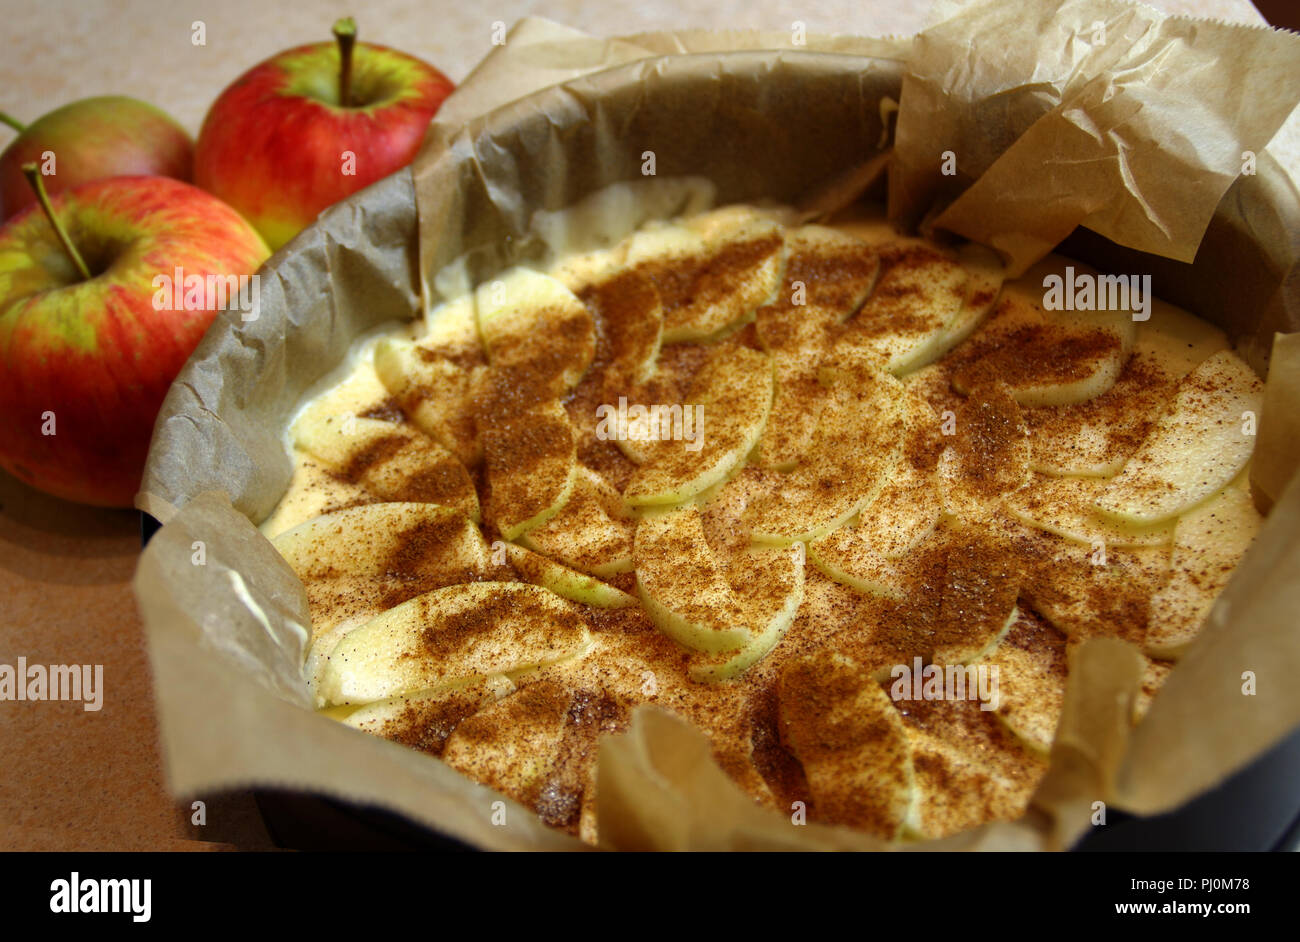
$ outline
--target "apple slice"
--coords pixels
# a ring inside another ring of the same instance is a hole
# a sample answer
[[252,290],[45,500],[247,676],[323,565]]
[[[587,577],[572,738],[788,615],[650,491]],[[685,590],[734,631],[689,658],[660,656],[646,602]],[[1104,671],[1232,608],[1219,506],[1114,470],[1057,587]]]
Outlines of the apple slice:
[[271,540],[299,525],[328,512],[378,502],[382,500],[358,485],[341,480],[323,464],[301,449],[295,447],[291,450],[294,471],[287,489],[272,513],[258,526],[264,536]]
[[761,467],[784,471],[791,470],[807,457],[808,451],[825,406],[828,390],[819,380],[817,370],[818,357],[814,354],[806,357],[779,351],[773,355],[775,376],[773,405],[759,444],[758,461]]
[[863,508],[856,520],[808,543],[808,554],[814,565],[828,577],[870,595],[898,599],[905,597],[909,569],[905,557],[924,543],[933,534],[941,516],[941,504],[932,474],[920,472],[905,461],[900,461],[879,494]]
[[1248,475],[1243,473],[1226,488],[1209,500],[1179,518],[1174,528],[1170,579],[1152,598],[1145,650],[1154,657],[1172,659],[1180,658],[1196,637],[1209,611],[1263,523],[1250,494]]
[[606,397],[612,402],[649,379],[653,372],[660,352],[664,327],[663,307],[657,290],[651,280],[637,270],[627,270],[594,282],[578,295],[593,314],[600,328],[598,358],[605,363],[603,380]]
[[1005,383],[1018,403],[1027,406],[1057,406],[1087,401],[1104,393],[1115,384],[1133,347],[1136,329],[1129,312],[1043,312],[1021,287],[1004,292],[993,317],[957,352],[952,374],[953,387],[966,395],[978,386],[994,382]]
[[757,310],[755,327],[761,344],[769,351],[785,350],[795,352],[802,348],[808,336],[803,327],[809,320],[829,324],[841,324],[855,313],[869,294],[880,270],[880,259],[876,250],[866,243],[836,230],[814,225],[787,230],[785,237],[787,257],[782,284],[771,301]]
[[1151,598],[1169,577],[1169,547],[1108,548],[1101,546],[1089,547],[1012,520],[1005,523],[1009,542],[1023,569],[1022,595],[1032,607],[1071,639],[1098,636],[1117,637],[1140,645],[1146,635]]
[[769,349],[790,347],[776,339],[773,329],[814,312],[821,312],[837,323],[842,323],[856,312],[870,293],[881,267],[879,254],[871,245],[844,232],[818,225],[805,225],[785,231],[786,259],[782,284],[772,301],[758,309],[756,324],[761,342]]
[[818,568],[837,580],[871,594],[894,595],[898,592],[897,573],[891,562],[904,556],[935,530],[942,514],[942,503],[925,441],[938,421],[929,405],[913,392],[907,392],[904,399],[906,412],[904,453],[877,495],[860,511],[856,523],[839,528],[809,544],[809,552]]
[[515,543],[505,543],[506,558],[523,581],[546,588],[560,596],[580,603],[602,608],[618,608],[636,605],[636,599],[627,593],[584,573],[570,568]]
[[950,256],[931,247],[907,242],[880,247],[882,270],[873,292],[861,309],[848,323],[838,343],[842,347],[860,349],[880,359],[888,371],[897,375],[919,368],[936,357],[946,329],[956,321],[966,300],[968,276],[964,268]]
[[875,281],[880,267],[878,254],[866,243],[838,231],[818,226],[803,226],[786,233],[787,255],[784,283],[773,302],[757,310],[755,327],[760,344],[773,356],[776,381],[772,411],[760,442],[759,462],[765,467],[789,471],[805,456],[825,402],[826,388],[818,381],[817,368],[832,342],[831,332],[860,307]]
[[902,381],[908,392],[925,400],[936,416],[942,416],[948,412],[956,413],[966,399],[952,389],[950,372],[947,359],[938,363],[930,364],[902,377]]
[[921,654],[939,665],[967,664],[994,651],[1015,623],[1021,575],[1010,560],[1006,545],[996,536],[976,527],[959,525],[948,528],[917,554],[911,588],[913,616],[903,621],[914,645],[921,646]]
[[489,570],[488,550],[480,531],[459,510],[428,503],[375,503],[326,514],[306,522],[277,537],[272,543],[306,586],[314,633],[324,632],[344,622],[357,623],[420,594],[449,585],[482,579]]
[[479,783],[500,792],[530,808],[536,808],[561,758],[560,746],[566,734],[575,694],[555,682],[542,680],[531,683],[462,721],[447,739],[441,758],[446,763]]
[[996,252],[976,243],[967,243],[958,250],[958,258],[967,276],[962,305],[956,315],[943,329],[923,360],[912,365],[911,371],[940,358],[967,339],[985,319],[997,302],[1005,275],[1005,268]]
[[1253,419],[1261,410],[1263,384],[1247,364],[1230,351],[1222,351],[1209,357],[1180,381],[1169,408],[1118,475],[1110,481],[1095,504],[1105,514],[1131,523],[1152,524],[1178,516],[1226,486],[1243,469],[1254,448]]
[[1157,300],[1153,302],[1150,321],[1139,323],[1133,351],[1112,389],[1090,401],[1073,405],[1033,409],[1026,415],[1033,441],[1033,469],[1053,475],[1111,477],[1117,474],[1148,434],[1172,397],[1176,382],[1210,356],[1229,347],[1221,329]]
[[838,312],[814,306],[784,308],[770,304],[759,310],[756,321],[758,340],[772,356],[775,373],[774,397],[771,411],[760,442],[759,462],[763,467],[786,471],[793,469],[806,454],[827,399],[827,390],[818,377],[819,366],[832,344],[831,332],[839,319]]
[[943,699],[900,702],[912,764],[915,770],[915,802],[906,824],[906,835],[932,840],[953,835],[993,820],[1015,820],[1023,816],[1048,765],[1047,758],[1025,747],[1002,723],[973,699]]
[[937,461],[943,449],[940,420],[925,400],[911,392],[905,392],[905,417],[903,450],[891,476],[875,499],[861,511],[858,529],[882,555],[890,559],[902,558],[933,532],[942,515],[942,503],[937,484]]
[[662,298],[664,317],[663,342],[667,344],[710,340],[753,320],[757,308],[771,301],[780,287],[785,245],[781,229],[774,221],[750,210],[727,209],[698,216],[687,221],[645,228],[634,234],[627,249],[627,264],[651,279]]
[[397,338],[383,338],[376,344],[374,352],[375,369],[380,379],[409,419],[426,434],[453,453],[466,467],[473,467],[482,459],[470,396],[475,371],[484,370],[482,365],[467,370],[462,363],[418,344]]
[[[598,416],[598,421],[605,421],[609,424],[597,430],[597,440],[608,440],[612,434],[614,443],[623,456],[636,465],[646,464],[654,457],[656,443],[652,436],[657,435],[661,417],[666,415],[670,425],[677,421],[676,414],[670,405],[666,411],[654,412],[648,403],[662,402],[663,397],[657,397],[645,387],[637,387],[631,391],[626,416],[611,412],[607,419]],[[602,404],[617,407],[617,397],[609,396],[616,401]],[[695,434],[696,430],[693,424],[690,433]]]
[[694,502],[700,508],[707,540],[720,555],[731,557],[751,547],[751,538],[748,526],[743,522],[747,507],[761,495],[769,493],[779,486],[782,473],[764,470],[752,464],[747,464],[732,476],[701,494]]
[[626,512],[620,494],[598,474],[582,465],[577,465],[572,493],[559,513],[545,523],[530,530],[520,538],[528,548],[582,572],[604,578],[632,570],[635,522]]
[[[702,368],[692,384],[680,413],[681,423],[677,428],[666,429],[661,417],[649,459],[636,470],[623,494],[624,500],[630,507],[683,503],[726,477],[751,451],[765,426],[772,402],[773,380],[771,359],[764,353],[740,347],[717,351]],[[691,418],[691,428],[686,427],[688,414]]]
[[[813,565],[835,581],[899,605],[889,633],[906,644],[897,651],[897,659],[920,655],[949,663],[969,661],[994,645],[1008,627],[1018,583],[1003,563],[1006,548],[958,521],[946,521],[918,539],[902,556],[887,557],[870,541],[868,524],[836,530],[808,545]],[[863,521],[872,514],[872,503],[862,513]],[[966,598],[971,586],[980,587],[974,597]],[[908,647],[921,640],[933,646]]]
[[1091,547],[1102,545],[1114,547],[1168,546],[1173,538],[1173,524],[1168,522],[1144,526],[1125,524],[1102,516],[1096,511],[1095,502],[1107,485],[1102,479],[1034,475],[1028,483],[1007,495],[1004,506],[1011,515],[1029,525]]
[[314,518],[272,541],[305,585],[311,619],[312,639],[303,668],[310,689],[316,691],[330,652],[345,634],[379,614],[428,591],[444,586],[482,580],[491,572],[486,544],[477,528],[463,514],[449,508],[427,503],[376,503],[338,511]]
[[1008,388],[1002,383],[979,387],[958,410],[955,419],[955,435],[938,460],[937,477],[945,513],[971,521],[983,519],[1000,505],[1003,496],[1023,486],[1028,481],[1030,446],[1023,414]]
[[573,690],[551,680],[537,680],[462,721],[448,739],[441,757],[444,762],[478,782],[510,797],[535,812],[546,825],[595,841],[594,811],[596,732],[592,727],[591,691]]
[[[885,678],[892,664],[908,664],[917,657],[943,664],[966,663],[994,649],[1011,625],[1020,583],[1007,543],[996,530],[949,519],[901,559],[889,560],[866,549],[848,561],[859,564],[853,567],[833,558],[842,568],[830,565],[818,554],[823,544],[818,540],[810,549],[814,563],[832,579],[875,598],[869,600],[869,612],[841,631],[835,645]],[[876,570],[861,564],[875,560]]]
[[903,387],[894,377],[865,364],[838,365],[825,374],[833,384],[804,462],[787,475],[776,492],[756,499],[747,510],[745,519],[755,541],[776,546],[814,539],[842,525],[875,497],[891,474],[902,447],[905,409]]
[[558,280],[531,269],[516,267],[479,286],[476,293],[476,305],[479,328],[490,362],[494,367],[521,368],[538,377],[538,385],[556,385],[555,395],[576,385],[592,362],[596,341],[594,321],[586,306]]
[[414,598],[382,614],[343,636],[331,651],[320,677],[318,693],[329,704],[366,703],[417,692],[441,690],[476,678],[510,675],[584,655],[592,640],[580,608],[545,589],[528,584],[487,581],[444,587]]
[[1063,477],[1110,477],[1118,473],[1152,428],[1172,393],[1175,378],[1155,355],[1141,348],[1140,341],[1113,386],[1101,395],[1082,403],[1028,409],[1025,416],[1031,435],[1032,452],[1031,465],[1035,471]]
[[688,430],[681,424],[687,416],[679,411],[697,371],[678,370],[675,362],[681,353],[694,352],[700,348],[679,346],[669,348],[667,357],[661,355],[649,379],[621,392],[609,390],[605,393],[606,401],[597,407],[595,436],[599,440],[612,440],[621,453],[635,465],[642,465],[650,461],[655,454],[660,426],[664,425],[669,435],[676,429],[695,435],[698,431],[694,422],[695,414],[691,413],[691,425]]
[[804,553],[800,545],[782,549],[753,549],[734,556],[728,564],[728,581],[744,609],[746,622],[751,628],[751,639],[738,652],[715,654],[692,659],[688,675],[697,682],[712,683],[736,678],[772,651],[794,621],[804,597]]
[[781,674],[777,688],[780,738],[802,764],[819,822],[854,826],[884,840],[897,840],[914,799],[915,779],[906,731],[901,716],[887,694],[859,664],[839,654],[823,651],[793,660]]
[[486,427],[480,422],[480,437],[483,443],[487,479],[491,490],[488,505],[488,517],[506,540],[514,540],[524,533],[545,523],[558,513],[572,494],[577,474],[576,444],[568,415],[561,403],[550,402],[518,415],[501,417],[499,421]]
[[1015,620],[1005,636],[992,652],[971,663],[997,671],[998,681],[997,704],[993,712],[1029,748],[1042,755],[1049,754],[1062,710],[1068,673],[1067,638],[1042,619],[1027,609],[1017,609]]
[[698,508],[690,505],[670,510],[650,513],[640,520],[635,533],[635,555],[638,593],[649,617],[659,630],[684,646],[705,653],[735,652],[749,643],[753,637],[746,614],[707,542]]
[[740,348],[749,348],[745,334],[739,334],[713,345],[673,345],[662,348],[649,379],[626,390],[626,402],[611,394],[605,403],[615,411],[601,410],[596,431],[598,440],[614,437],[616,446],[634,464],[641,465],[651,460],[663,437],[671,438],[679,430],[694,437],[697,431],[692,412],[689,428],[682,424],[687,416],[677,413],[695,389],[699,388],[705,376],[704,368],[711,360],[724,358]]
[[515,690],[515,685],[507,678],[498,676],[490,679],[480,679],[438,691],[415,694],[376,701],[352,710],[341,720],[345,725],[436,756],[441,756],[448,738],[459,723]]
[[609,280],[625,269],[627,244],[626,240],[611,247],[564,256],[547,273],[578,296],[597,283]]
[[343,480],[360,486],[386,500],[400,502],[428,502],[453,507],[476,522],[480,519],[477,493],[466,469],[450,451],[409,426],[372,418],[332,415],[319,422],[312,413],[305,413],[291,428],[294,444],[325,464]]
[[906,568],[897,561],[886,558],[863,537],[856,532],[856,526],[842,527],[808,543],[807,553],[815,568],[835,581],[869,595],[902,600],[905,596]]

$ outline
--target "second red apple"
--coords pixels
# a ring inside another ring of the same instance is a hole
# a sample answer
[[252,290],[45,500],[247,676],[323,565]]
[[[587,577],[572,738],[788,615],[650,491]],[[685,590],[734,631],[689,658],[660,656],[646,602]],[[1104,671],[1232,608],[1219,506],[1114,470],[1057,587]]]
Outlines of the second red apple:
[[293,237],[325,208],[412,162],[429,122],[454,86],[439,70],[412,56],[383,46],[355,42],[355,26],[347,19],[334,25],[336,41],[303,46],[279,54],[246,72],[220,95],[203,122],[195,152],[195,182],[240,211],[256,227],[273,251]]

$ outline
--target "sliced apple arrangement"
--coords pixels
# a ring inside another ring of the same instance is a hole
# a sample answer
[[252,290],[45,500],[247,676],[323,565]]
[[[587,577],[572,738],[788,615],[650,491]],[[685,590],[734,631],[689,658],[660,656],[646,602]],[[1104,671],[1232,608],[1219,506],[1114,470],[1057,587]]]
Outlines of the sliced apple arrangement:
[[[901,238],[871,240],[828,226],[785,226],[777,214],[733,206],[693,218],[649,225],[609,250],[562,260],[548,272],[515,267],[430,310],[422,323],[362,347],[347,378],[302,407],[289,432],[298,474],[264,529],[304,583],[314,625],[306,675],[318,706],[353,727],[419,748],[536,809],[544,819],[593,839],[595,737],[621,728],[632,705],[651,701],[693,717],[713,739],[718,760],[761,804],[810,801],[819,821],[851,824],[887,840],[937,837],[1023,813],[1052,747],[1073,648],[1091,636],[1121,637],[1140,646],[1150,665],[1143,710],[1191,641],[1260,524],[1245,481],[1262,383],[1211,327],[1159,305],[1151,323],[1136,324],[1128,311],[1044,312],[1032,281],[1007,283],[992,252]],[[998,703],[899,701],[889,691],[898,664],[994,668],[1002,679]],[[621,402],[639,417],[600,423],[589,412]]]

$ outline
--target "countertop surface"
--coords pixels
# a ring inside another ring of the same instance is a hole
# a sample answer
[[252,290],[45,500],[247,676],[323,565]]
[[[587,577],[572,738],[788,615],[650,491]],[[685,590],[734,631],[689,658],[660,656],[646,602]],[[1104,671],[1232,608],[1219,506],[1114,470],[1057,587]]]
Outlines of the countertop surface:
[[[206,825],[194,825],[191,805],[175,805],[167,793],[158,749],[148,661],[130,584],[141,545],[138,513],[81,508],[43,496],[0,471],[0,664],[17,662],[104,665],[103,709],[91,713],[70,702],[0,702],[0,754],[6,758],[0,781],[0,850],[53,850],[262,848],[270,845],[247,796],[206,797]],[[656,0],[623,6],[603,0],[498,0],[489,6],[397,0],[294,2],[286,0],[116,0],[44,0],[40,3],[7,1],[0,67],[0,108],[28,121],[67,101],[99,94],[128,94],[159,105],[196,133],[208,105],[226,85],[249,67],[286,47],[328,39],[331,22],[355,12],[363,39],[397,47],[430,61],[458,82],[490,48],[493,24],[538,14],[602,36],[691,27],[787,29],[796,18],[811,32],[913,33],[924,25],[930,4],[875,0],[805,0],[795,8],[775,0],[723,0],[697,5]],[[1160,0],[1152,5],[1170,12],[1250,23],[1264,22],[1247,0]],[[1296,174],[1298,114],[1270,147]],[[206,45],[191,42],[202,22]],[[13,136],[0,127],[0,148]]]

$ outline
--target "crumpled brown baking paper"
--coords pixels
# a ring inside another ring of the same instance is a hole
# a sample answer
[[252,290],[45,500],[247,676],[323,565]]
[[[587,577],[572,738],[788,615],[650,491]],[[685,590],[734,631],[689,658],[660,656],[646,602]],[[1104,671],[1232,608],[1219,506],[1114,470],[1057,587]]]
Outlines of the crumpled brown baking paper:
[[[914,40],[807,37],[687,32],[602,41],[544,21],[523,21],[447,101],[415,165],[332,209],[267,263],[257,318],[219,320],[181,374],[161,412],[138,506],[166,522],[142,556],[135,584],[151,648],[167,772],[176,795],[247,785],[290,787],[390,809],[485,849],[579,848],[528,812],[421,754],[343,727],[308,710],[299,671],[307,617],[302,587],[253,525],[272,511],[290,477],[282,432],[306,390],[343,359],[352,338],[385,322],[411,317],[457,278],[481,279],[509,264],[626,233],[646,210],[673,213],[706,194],[719,202],[765,198],[797,205],[810,216],[845,205],[878,179],[898,97],[899,136],[947,128],[946,146],[995,166],[1013,151],[1025,174],[1011,191],[985,193],[983,176],[953,188],[933,155],[910,155],[900,139],[890,186],[907,181],[898,216],[932,220],[964,192],[984,200],[982,223],[1015,253],[1054,230],[1018,202],[1021,190],[1057,151],[1029,133],[1073,86],[1062,80],[1062,46],[1077,47],[1085,24],[1118,22],[1113,2],[1018,5],[1022,21],[1002,25],[989,3],[964,8],[966,38],[948,22]],[[1139,663],[1135,650],[1118,642],[1089,642],[1073,670],[1051,769],[1025,819],[996,823],[919,849],[1031,849],[1067,847],[1087,826],[1094,800],[1145,813],[1171,808],[1226,776],[1300,724],[1300,693],[1290,682],[1300,664],[1294,617],[1300,593],[1300,438],[1289,431],[1300,411],[1300,343],[1273,333],[1300,327],[1300,196],[1259,144],[1259,173],[1233,181],[1202,235],[1164,191],[1110,187],[1107,240],[1080,228],[1060,250],[1117,272],[1152,272],[1156,294],[1224,326],[1256,367],[1270,372],[1252,483],[1270,518],[1192,652],[1176,669],[1141,727],[1128,729]],[[842,828],[791,825],[789,817],[755,807],[713,764],[704,735],[668,713],[648,706],[635,711],[630,730],[601,746],[598,789],[601,840],[609,847],[655,849],[875,849],[880,843]],[[1109,57],[1124,64],[1141,54],[1184,76],[1276,87],[1276,73],[1255,73],[1245,60],[1278,34],[1185,19],[1174,28],[1144,11],[1108,33]],[[1182,130],[1196,125],[1186,95],[1142,112],[1143,138],[1124,120],[1111,129],[1128,147],[1128,164],[1108,163],[1114,177],[1165,147],[1188,144]],[[1223,180],[1216,156],[1225,138],[1244,150],[1273,118],[1241,119],[1238,98],[1221,120],[1214,153],[1185,166],[1183,201],[1200,206]],[[646,199],[638,211],[595,196],[617,182]],[[966,68],[959,96],[909,97],[908,88],[943,88]],[[1146,206],[1166,225],[1169,245],[1152,246]],[[582,224],[556,227],[557,211],[583,200]],[[1240,694],[1242,670],[1257,673],[1257,696]],[[935,53],[956,43],[965,56],[957,66]],[[657,177],[640,175],[646,150],[656,153]],[[1069,98],[1086,114],[1088,97]]]
[[[1013,4],[984,0],[920,34],[902,88],[909,107],[900,114],[897,130],[898,171],[890,177],[890,217],[909,224],[930,216],[932,224],[992,246],[1009,259],[1009,272],[1016,277],[1081,225],[1127,247],[1190,262],[1219,201],[1243,170],[1244,152],[1261,153],[1300,100],[1300,56],[1295,35],[1262,27],[1234,26],[1165,15],[1148,6],[1117,0],[1064,0],[1058,3]],[[936,175],[934,168],[949,151],[956,172]]]

